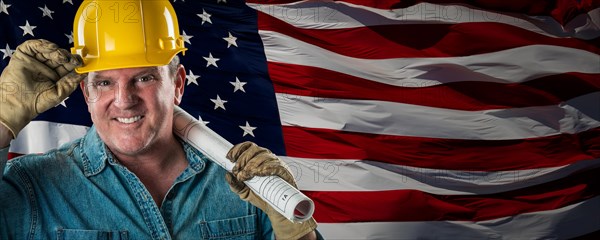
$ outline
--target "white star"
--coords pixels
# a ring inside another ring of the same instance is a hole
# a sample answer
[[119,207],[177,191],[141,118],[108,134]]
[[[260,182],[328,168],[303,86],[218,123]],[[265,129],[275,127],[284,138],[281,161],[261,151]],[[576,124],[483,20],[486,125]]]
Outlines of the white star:
[[41,11],[42,9],[43,15],[42,17],[47,16],[52,19],[53,19],[52,15],[51,14],[55,12],[53,11],[50,10],[50,8],[49,10],[45,4],[44,7],[45,8],[38,7]]
[[203,120],[199,114],[198,119],[203,125],[206,125],[210,123],[209,121],[203,121]]
[[224,2],[222,3],[227,3],[226,0],[217,0],[217,3]]
[[185,42],[191,45],[190,39],[193,38],[193,35],[187,35],[185,31],[182,32],[184,33],[180,35],[184,38],[184,40]]
[[7,57],[12,57],[12,53],[14,53],[14,50],[10,49],[9,44],[8,46],[8,42],[5,49],[0,49],[0,51],[4,54],[2,59],[6,58]]
[[69,44],[74,42],[73,37],[73,32],[72,30],[70,34],[65,34],[65,35],[69,40]]
[[240,91],[245,92],[245,88],[244,90],[243,86],[248,83],[246,82],[242,82],[237,78],[239,77],[236,77],[236,81],[234,82],[230,82],[234,87],[234,92],[239,91],[237,90],[242,90]]
[[227,48],[228,48],[232,45],[236,46],[234,47],[238,47],[238,46],[236,42],[237,38],[233,36],[232,35],[230,32],[228,32],[229,36],[224,38],[223,39],[228,42]]
[[223,108],[221,109],[226,110],[224,104],[228,102],[226,100],[222,100],[218,94],[216,99],[210,99],[214,104],[215,102],[215,105],[214,109],[216,110],[218,108]]
[[0,13],[4,12],[5,13],[8,15],[9,15],[7,8],[11,6],[11,4],[6,4],[2,1],[4,0],[0,0]]
[[209,14],[203,9],[203,13],[201,14],[197,14],[197,16],[199,16],[202,20],[202,25],[206,22],[208,22],[212,24],[211,18],[210,20],[211,15]]
[[198,85],[197,79],[201,76],[199,75],[194,75],[192,71],[190,69],[188,76],[187,74],[186,78],[188,81],[187,85],[191,85],[189,84],[193,83],[197,85]]
[[249,134],[253,137],[255,137],[254,133],[252,132],[258,127],[253,127],[249,125],[248,121],[246,121],[246,125],[244,126],[238,126],[244,131],[243,136],[243,137],[247,135],[248,134]]
[[63,4],[67,2],[71,4],[72,6],[73,4],[72,0],[63,0]]
[[22,26],[18,26],[24,31],[23,36],[27,35],[25,34],[31,34],[29,35],[34,36],[33,31],[37,26],[30,26],[27,20],[26,21],[26,25]]
[[55,106],[56,107],[59,105],[61,105],[66,108],[67,108],[66,104],[66,100],[70,97],[66,97],[63,101]]
[[219,58],[215,58],[212,56],[212,52],[211,54],[210,52],[208,57],[203,57],[207,62],[207,63],[206,67],[210,67],[208,66],[213,65],[218,68],[217,64],[216,62],[220,60]]

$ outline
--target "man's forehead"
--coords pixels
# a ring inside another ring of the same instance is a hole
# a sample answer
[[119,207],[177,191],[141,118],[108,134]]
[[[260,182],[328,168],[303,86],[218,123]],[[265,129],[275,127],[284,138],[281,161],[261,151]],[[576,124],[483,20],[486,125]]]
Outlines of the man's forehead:
[[129,68],[115,69],[90,72],[89,75],[90,78],[113,78],[115,77],[124,75],[129,76],[135,76],[140,74],[151,73],[159,73],[167,66],[154,66],[150,67],[145,67]]

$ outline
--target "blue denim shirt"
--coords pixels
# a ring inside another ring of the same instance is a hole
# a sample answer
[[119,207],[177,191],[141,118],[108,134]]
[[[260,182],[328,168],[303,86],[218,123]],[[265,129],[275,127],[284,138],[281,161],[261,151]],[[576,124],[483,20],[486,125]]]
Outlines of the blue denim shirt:
[[114,159],[92,127],[83,138],[42,155],[27,155],[6,162],[8,147],[0,151],[0,169],[5,169],[0,185],[0,239],[204,239],[273,239],[272,228],[267,217],[261,210],[242,200],[230,190],[224,177],[225,171],[188,144],[182,142],[189,164],[170,189],[161,207],[157,206],[150,194],[134,174]]

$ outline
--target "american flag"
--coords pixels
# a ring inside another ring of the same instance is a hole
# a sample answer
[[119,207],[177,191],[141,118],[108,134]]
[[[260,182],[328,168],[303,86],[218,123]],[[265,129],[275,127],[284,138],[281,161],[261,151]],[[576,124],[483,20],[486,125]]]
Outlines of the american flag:
[[[600,0],[517,1],[487,0],[375,1],[213,0],[193,1],[173,0],[188,50],[182,60],[188,74],[182,107],[233,143],[249,140],[269,148],[288,163],[296,176],[300,189],[316,202],[315,218],[319,223],[319,230],[327,239],[574,239],[598,237],[600,232]],[[73,18],[81,1],[0,0],[0,67],[5,67],[17,45],[28,39],[45,38],[67,48],[71,48]],[[13,155],[42,152],[81,136],[91,124],[81,92],[77,90],[70,98],[40,116],[27,127],[11,145]]]

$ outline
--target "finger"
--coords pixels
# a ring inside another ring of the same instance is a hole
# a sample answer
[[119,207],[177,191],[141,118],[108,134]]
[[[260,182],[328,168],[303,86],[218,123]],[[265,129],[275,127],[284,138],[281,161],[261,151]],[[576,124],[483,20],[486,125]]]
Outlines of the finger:
[[230,186],[233,192],[238,193],[242,191],[245,186],[245,184],[237,179],[236,178],[234,175],[228,172],[225,175],[226,180]]
[[76,68],[82,66],[83,66],[83,59],[80,55],[74,54],[70,54],[70,61],[67,63],[63,65],[68,71],[72,71]]
[[245,152],[250,148],[253,147],[253,143],[248,141],[242,143],[234,145],[234,147],[228,151],[227,155],[226,153],[226,158],[228,158],[231,162],[236,163],[233,169],[232,170],[233,173],[237,173],[238,169],[243,169],[246,163],[242,161],[240,161],[240,155]]
[[269,157],[273,154],[266,148],[258,147],[256,144],[252,143],[252,146],[241,152],[237,158],[237,161],[240,162],[246,163],[252,159],[255,158],[263,157],[264,158]]
[[[241,152],[237,153],[236,163],[232,171],[232,172],[236,173],[240,171],[247,171],[254,168],[258,167],[261,163],[261,162],[266,160],[272,155],[270,151],[264,148],[258,147],[256,144],[252,143],[253,145]],[[252,166],[247,166],[250,162]]]
[[34,54],[35,59],[46,65],[50,68],[55,70],[60,77],[65,75],[74,70],[74,68],[82,64],[81,58],[71,54],[70,52],[65,49],[60,48],[55,44],[51,42],[44,40],[40,40],[26,45],[30,47],[31,51],[28,55]]
[[253,143],[248,141],[238,144],[236,144],[233,148],[229,150],[226,156],[229,160],[235,163],[237,161],[240,154],[245,151],[249,148],[252,147]]
[[[65,68],[64,65],[66,62],[70,61],[68,54],[70,55],[70,53],[68,53],[63,49],[59,49],[55,51],[50,53],[45,54],[43,55],[45,56],[36,58],[43,64],[47,66],[55,72],[58,77],[54,79],[55,81],[72,71],[70,71]],[[43,60],[46,59],[45,61]]]
[[27,77],[33,81],[40,82],[51,81],[55,81],[60,78],[60,77],[56,71],[45,64],[40,62],[34,57],[30,56],[19,51],[14,54],[13,53],[13,57],[8,65],[20,72],[27,75]]
[[56,83],[57,95],[62,96],[60,97],[65,97],[69,95],[78,87],[80,82],[87,77],[87,74],[78,74],[75,72],[71,72],[63,77],[58,81]]
[[75,68],[76,68],[83,65],[83,59],[78,55],[76,55],[70,54],[70,61],[55,68],[55,70],[60,76],[65,75],[69,73],[74,72]]
[[242,175],[237,179],[243,180],[247,180],[255,176],[268,176],[273,175],[281,169],[286,170],[285,166],[283,166],[281,161],[276,158],[270,158],[266,159],[254,159],[247,164],[245,168],[241,171],[239,171],[239,175]]
[[19,46],[15,54],[13,54],[13,58],[23,62],[26,68],[34,69],[42,74],[40,75],[48,77],[43,79],[39,76],[34,76],[36,81],[45,81],[50,80],[55,81],[72,71],[73,67],[69,63],[73,62],[76,64],[80,62],[79,59],[73,57],[67,50],[59,48],[56,44],[42,39],[38,39],[34,40],[29,40]]
[[67,50],[59,48],[53,51],[44,53],[39,53],[36,55],[36,59],[41,62],[45,63],[47,65],[52,68],[55,68],[61,65],[68,63],[71,59],[71,54]]
[[17,50],[29,56],[34,57],[39,53],[48,53],[54,51],[59,48],[56,44],[46,40],[42,39],[35,39],[31,40],[28,40],[21,44],[17,47]]
[[278,168],[283,168],[279,159],[275,156],[269,153],[265,153],[256,156],[251,159],[247,161],[243,168],[238,169],[236,176],[240,180],[245,181],[250,179],[256,176],[262,176],[275,175],[268,171],[274,170]]
[[71,54],[71,53],[63,49],[59,49],[56,51],[48,54],[48,60],[45,64],[51,68],[61,77],[73,72],[76,67],[83,65],[83,61],[80,56]]
[[79,82],[85,78],[87,74],[78,74],[74,72],[65,76],[55,83],[53,87],[47,89],[46,91],[42,92],[40,96],[36,102],[36,110],[38,114],[47,110],[57,105],[67,97],[79,86]]

